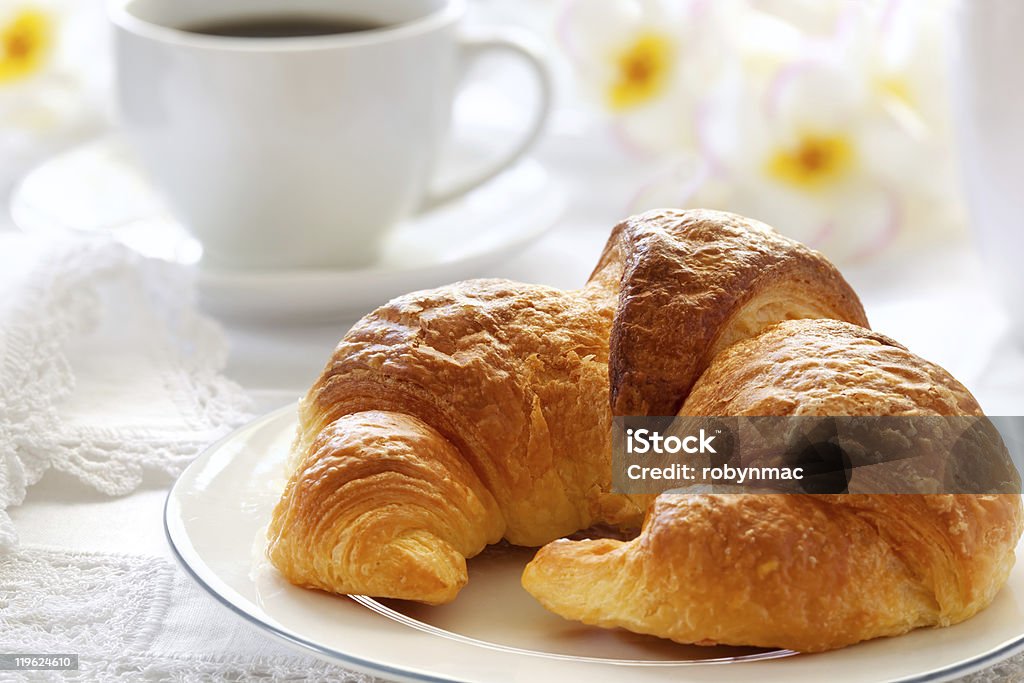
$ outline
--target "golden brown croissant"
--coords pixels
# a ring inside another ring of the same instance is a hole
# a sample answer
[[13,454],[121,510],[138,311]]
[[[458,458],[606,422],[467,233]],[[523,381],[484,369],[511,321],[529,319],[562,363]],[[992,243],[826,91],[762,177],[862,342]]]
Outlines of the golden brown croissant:
[[[555,541],[541,549],[523,573],[523,585],[547,608],[567,618],[606,627],[621,627],[686,643],[751,645],[809,651],[825,650],[930,625],[948,625],[968,618],[989,604],[1007,578],[1022,529],[1019,495],[660,495],[647,515],[641,534],[634,540]],[[982,415],[971,393],[942,369],[915,356],[891,339],[856,326],[831,320],[786,321],[720,352],[691,390],[679,414],[690,415]]]
[[[271,561],[292,582],[339,593],[358,593],[436,603],[452,600],[466,580],[465,559],[501,537],[522,545],[540,545],[597,522],[626,526],[639,524],[646,499],[609,493],[611,414],[758,415],[981,415],[973,396],[943,370],[912,355],[893,341],[871,332],[856,296],[826,260],[758,223],[724,213],[661,211],[637,216],[616,227],[587,286],[574,292],[487,279],[404,296],[369,315],[349,332],[301,406],[292,473],[269,529]],[[524,586],[555,613],[592,624],[621,627],[686,642],[776,646],[812,651],[967,618],[988,604],[1007,576],[1021,529],[1020,496],[662,496],[650,507],[639,537],[632,541],[555,541],[542,549],[523,575]]]
[[599,522],[619,526],[639,526],[646,499],[610,494],[611,406],[619,413],[674,412],[717,352],[783,319],[834,318],[867,325],[857,296],[826,259],[754,220],[712,211],[658,211],[634,217],[616,227],[588,284],[575,292],[498,280],[474,280],[400,297],[365,317],[342,340],[324,371],[300,405],[300,427],[293,451],[291,476],[271,521],[268,553],[273,564],[293,583],[325,590],[440,603],[453,599],[467,579],[465,560],[501,538],[520,545],[540,545]]

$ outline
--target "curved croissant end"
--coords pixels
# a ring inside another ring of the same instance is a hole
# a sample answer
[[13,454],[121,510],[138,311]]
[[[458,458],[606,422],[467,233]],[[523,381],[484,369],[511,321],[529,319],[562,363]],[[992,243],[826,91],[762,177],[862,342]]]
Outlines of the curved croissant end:
[[947,625],[967,619],[990,603],[1013,564],[1012,548],[1020,533],[1019,496],[845,496],[834,499],[777,495],[662,495],[651,510],[641,535],[629,543],[605,539],[579,542],[557,541],[542,548],[523,573],[523,585],[548,609],[564,617],[607,628],[620,627],[685,643],[775,647],[807,652],[823,651],[878,637],[896,635],[927,625]]
[[[1008,576],[1023,527],[1020,495],[665,495],[659,497],[649,512],[640,536],[632,541],[559,541],[542,548],[523,573],[523,586],[551,611],[586,623],[657,635],[686,643],[779,647],[807,652],[827,650],[928,625],[948,625],[968,618],[989,604]],[[690,415],[982,415],[970,393],[944,370],[919,358],[886,337],[852,325],[827,319],[784,322],[721,353],[698,381],[680,413]]]
[[296,584],[344,594],[364,594],[437,603],[452,600],[467,580],[465,560],[503,537],[506,525],[493,497],[451,444],[419,419],[399,413],[368,411],[346,415],[330,423],[319,435],[291,478],[275,512],[270,532],[269,555],[275,565]]

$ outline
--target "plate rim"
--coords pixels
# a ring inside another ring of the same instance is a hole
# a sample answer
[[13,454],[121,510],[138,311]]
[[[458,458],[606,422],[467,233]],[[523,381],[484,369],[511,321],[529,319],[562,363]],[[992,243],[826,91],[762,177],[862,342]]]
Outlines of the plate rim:
[[[294,404],[290,403],[265,413],[234,429],[205,448],[177,477],[166,495],[163,507],[163,529],[173,557],[189,577],[220,604],[250,624],[296,648],[316,656],[323,661],[350,666],[361,672],[374,675],[381,674],[412,683],[469,683],[465,680],[402,669],[339,651],[312,641],[250,614],[211,585],[192,567],[175,541],[169,518],[170,509],[175,492],[187,472],[206,456],[231,441],[242,432],[276,420],[295,410]],[[1024,651],[1024,633],[994,648],[935,670],[888,680],[892,683],[938,683],[971,674],[998,663]],[[728,662],[711,660],[702,664],[708,666],[719,666]],[[601,662],[609,666],[618,666],[612,662]],[[746,662],[734,662],[740,665]]]

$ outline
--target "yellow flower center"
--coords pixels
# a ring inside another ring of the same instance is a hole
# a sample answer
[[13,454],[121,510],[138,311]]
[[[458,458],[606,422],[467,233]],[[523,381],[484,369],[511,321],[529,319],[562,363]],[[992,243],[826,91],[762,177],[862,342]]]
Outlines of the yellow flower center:
[[670,70],[673,50],[671,43],[666,37],[653,33],[645,33],[638,36],[636,40],[615,56],[615,76],[608,93],[609,103],[612,109],[619,110],[630,108],[644,103],[655,97],[663,88]]
[[840,180],[853,166],[854,158],[854,150],[847,138],[841,135],[818,135],[808,134],[803,136],[794,147],[776,151],[769,159],[767,165],[767,172],[776,179],[801,189],[817,189]]
[[15,81],[27,77],[39,69],[44,63],[50,52],[53,29],[50,17],[36,9],[24,9],[16,13],[9,23],[0,27],[0,83]]

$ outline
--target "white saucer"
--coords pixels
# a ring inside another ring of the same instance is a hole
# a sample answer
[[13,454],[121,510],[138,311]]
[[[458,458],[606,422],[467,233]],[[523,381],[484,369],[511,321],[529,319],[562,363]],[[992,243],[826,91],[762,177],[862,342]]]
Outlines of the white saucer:
[[470,583],[451,604],[435,607],[356,596],[350,599],[295,587],[283,579],[265,559],[266,527],[284,484],[284,463],[297,426],[295,405],[268,414],[213,445],[185,470],[168,494],[164,523],[172,549],[191,576],[219,601],[252,624],[302,650],[350,668],[402,681],[459,681],[465,683],[521,683],[525,681],[587,681],[591,683],[707,683],[736,682],[834,683],[937,682],[968,674],[1024,650],[1024,563],[1019,562],[992,605],[974,618],[946,629],[922,629],[900,637],[880,639],[835,651],[811,655],[738,648],[689,646],[618,630],[603,630],[564,620],[542,608],[520,585],[520,573],[532,550],[499,545],[469,561]]
[[[398,227],[388,240],[381,260],[369,268],[356,270],[218,271],[199,268],[199,287],[204,307],[224,317],[300,322],[322,322],[358,317],[398,295],[486,273],[486,269],[517,252],[550,230],[565,206],[563,190],[537,161],[526,159],[486,185],[453,202],[416,217]],[[203,249],[169,214],[163,203],[135,165],[121,140],[114,137],[91,142],[46,161],[23,178],[11,196],[11,212],[14,222],[25,232],[79,231],[104,232],[145,256],[186,264],[198,264]],[[460,152],[457,165],[470,166],[490,152]],[[448,176],[459,175],[455,170],[445,169]]]

